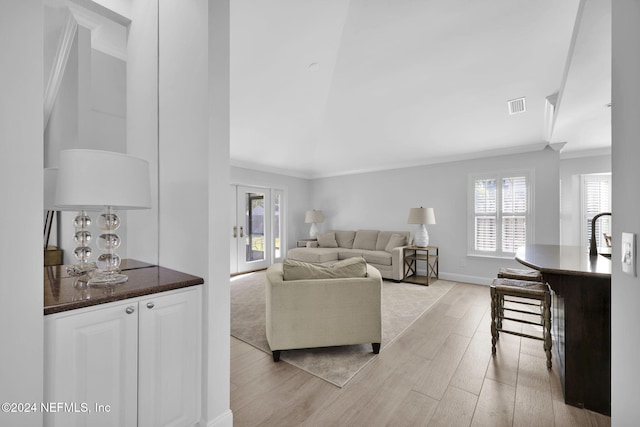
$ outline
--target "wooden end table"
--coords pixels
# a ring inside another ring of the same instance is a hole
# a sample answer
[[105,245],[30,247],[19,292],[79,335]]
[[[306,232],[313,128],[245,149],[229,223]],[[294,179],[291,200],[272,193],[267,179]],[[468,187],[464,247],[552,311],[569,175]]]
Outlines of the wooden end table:
[[296,246],[299,247],[306,247],[308,242],[313,242],[317,241],[317,238],[308,238],[304,239],[298,239],[296,243]]
[[[428,286],[431,279],[438,279],[439,271],[439,248],[435,246],[420,247],[416,246],[407,246],[403,248],[403,281],[411,283],[420,284]],[[426,265],[426,275],[419,275],[417,269],[419,261],[425,261]]]

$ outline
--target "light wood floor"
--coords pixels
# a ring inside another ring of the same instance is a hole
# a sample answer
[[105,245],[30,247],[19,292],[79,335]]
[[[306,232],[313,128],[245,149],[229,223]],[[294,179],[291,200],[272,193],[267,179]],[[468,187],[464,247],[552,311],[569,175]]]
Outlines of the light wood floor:
[[496,356],[491,358],[489,287],[459,283],[418,320],[342,389],[284,362],[274,363],[269,355],[232,337],[231,342],[231,404],[235,426],[518,426],[609,426],[611,418],[564,404],[557,370],[547,370],[541,341],[501,334]]

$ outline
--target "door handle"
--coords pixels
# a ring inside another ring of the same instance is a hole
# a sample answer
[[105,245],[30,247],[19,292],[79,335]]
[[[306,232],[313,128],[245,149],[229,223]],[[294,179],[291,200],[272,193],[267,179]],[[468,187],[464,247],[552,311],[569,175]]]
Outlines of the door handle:
[[240,236],[241,238],[245,236],[244,235],[243,226],[240,226]]
[[233,226],[233,237],[236,238],[237,236],[237,226]]

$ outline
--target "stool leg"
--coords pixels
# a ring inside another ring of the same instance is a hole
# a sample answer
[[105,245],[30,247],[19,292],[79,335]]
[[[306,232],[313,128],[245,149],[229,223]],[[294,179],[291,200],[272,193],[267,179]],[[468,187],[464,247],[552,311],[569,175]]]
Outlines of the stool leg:
[[492,354],[496,354],[496,342],[498,337],[498,333],[496,325],[497,325],[497,320],[496,318],[498,314],[498,296],[494,287],[490,287],[491,303],[491,323],[492,345]]
[[501,294],[498,297],[498,308],[497,325],[498,329],[499,329],[503,328],[502,321],[504,317],[504,296],[505,295]]
[[544,334],[544,348],[546,353],[547,361],[547,368],[552,368],[551,355],[552,344],[551,331],[551,296],[549,292],[545,292],[545,296],[543,314],[544,329],[543,327]]

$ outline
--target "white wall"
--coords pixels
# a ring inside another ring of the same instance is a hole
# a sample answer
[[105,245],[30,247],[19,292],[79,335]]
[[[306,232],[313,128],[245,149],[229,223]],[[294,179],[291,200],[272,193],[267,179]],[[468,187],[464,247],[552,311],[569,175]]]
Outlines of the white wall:
[[[519,266],[515,261],[506,259],[493,259],[467,256],[467,195],[469,174],[505,170],[533,169],[535,193],[534,207],[535,217],[534,243],[558,244],[559,240],[559,156],[557,152],[547,149],[541,151],[515,155],[486,158],[361,174],[318,179],[312,181],[311,190],[313,207],[324,210],[325,222],[324,229],[362,229],[407,230],[415,232],[416,227],[406,223],[410,207],[434,207],[437,224],[428,226],[431,244],[440,246],[440,270],[442,278],[479,283],[489,283],[501,266]],[[291,218],[291,222],[304,220]]]
[[230,90],[229,62],[230,58],[230,0],[217,0],[209,3],[208,18],[208,55],[209,77],[208,95],[209,105],[209,193],[208,206],[210,231],[209,236],[209,276],[210,284],[205,294],[208,311],[204,326],[206,350],[203,354],[204,359],[203,420],[209,426],[233,426],[233,419],[230,407],[230,307],[228,226],[229,222],[228,196],[229,192]]
[[582,230],[581,215],[581,176],[585,174],[606,173],[611,173],[611,155],[601,155],[599,156],[594,156],[566,159],[560,159],[560,183],[561,187],[560,192],[561,197],[560,206],[560,227],[561,233],[560,240],[560,244],[565,245],[581,245],[581,234]]
[[[640,0],[614,0],[612,5],[613,19],[612,119],[613,212],[613,242],[620,242],[621,232],[640,233],[640,192],[637,187],[640,180],[640,144],[638,140],[640,133],[640,80]],[[611,330],[612,334],[612,426],[628,426],[637,425],[640,415],[640,366],[637,361],[640,350],[640,335],[637,330],[640,323],[640,311],[637,306],[640,299],[640,278],[622,274],[620,259],[621,253],[619,243],[613,245],[612,252],[613,267],[612,284]]]
[[[0,197],[2,204],[0,211],[0,272],[0,323],[2,330],[0,357],[0,394],[2,402],[41,402],[43,398],[43,275],[42,227],[43,211],[43,8],[41,0],[10,1],[0,3],[0,51],[4,57],[0,71],[0,167]],[[42,424],[42,413],[6,413],[0,410],[0,426],[37,426]]]
[[190,7],[168,0],[159,0],[159,157],[160,265],[203,276],[207,276],[208,254],[207,241],[208,231],[208,122],[207,29],[207,2],[203,0],[190,2]]
[[311,193],[310,195],[311,182],[307,179],[300,178],[273,173],[259,171],[237,167],[231,167],[231,184],[244,185],[282,189],[286,191],[286,195],[287,247],[289,249],[296,246],[296,240],[308,237],[310,224],[304,224],[304,218],[306,211],[314,208],[311,202]]
[[211,10],[207,0],[176,2],[172,0],[159,0],[160,31],[159,76],[159,212],[160,265],[197,275],[205,278],[205,290],[203,302],[203,377],[202,424],[232,426],[232,418],[229,401],[230,379],[229,309],[230,305],[229,284],[229,252],[227,239],[220,239],[223,232],[226,236],[228,221],[228,70],[229,66],[228,35],[229,16],[227,0],[211,2]]
[[127,63],[126,132],[127,140],[126,153],[148,160],[150,169],[151,209],[126,212],[127,229],[126,248],[128,257],[152,263],[158,263],[159,252],[158,197],[158,38],[158,0],[136,0],[129,2],[131,17],[127,40]]
[[[67,62],[58,92],[45,131],[45,167],[58,167],[58,152],[63,149],[82,148],[126,152],[126,81],[127,65],[124,61],[91,48],[90,40],[91,36],[90,31],[79,25]],[[56,18],[54,14],[45,16],[46,21]],[[53,10],[46,7],[47,12]]]
[[[78,78],[79,69],[78,64],[79,59],[78,40],[76,36],[70,50],[65,69],[56,98],[53,104],[50,117],[44,132],[44,167],[58,167],[58,153],[61,149],[78,148],[78,121],[79,101],[78,93],[79,89]],[[45,8],[46,14],[44,18],[46,23],[55,17],[51,8]]]
[[126,145],[127,141],[126,132],[127,76],[127,63],[117,58],[91,48],[91,105],[89,106],[91,118],[91,128],[90,141],[83,141],[101,149],[107,149],[111,151],[126,152]]

